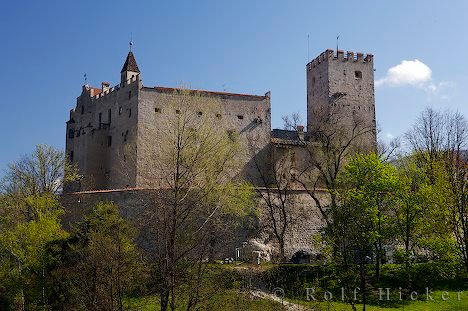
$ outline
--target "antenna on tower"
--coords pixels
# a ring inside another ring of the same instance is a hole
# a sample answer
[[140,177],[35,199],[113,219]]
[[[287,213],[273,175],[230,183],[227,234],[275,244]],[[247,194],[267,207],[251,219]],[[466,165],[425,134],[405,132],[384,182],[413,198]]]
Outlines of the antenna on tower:
[[339,48],[339,34],[338,33],[336,39],[337,47],[336,49],[338,52]]
[[83,75],[84,79],[85,85],[87,84],[87,74],[86,73]]

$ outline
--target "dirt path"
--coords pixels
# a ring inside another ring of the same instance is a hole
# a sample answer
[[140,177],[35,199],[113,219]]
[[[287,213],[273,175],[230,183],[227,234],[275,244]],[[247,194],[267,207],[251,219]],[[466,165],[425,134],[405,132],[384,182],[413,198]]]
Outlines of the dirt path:
[[241,266],[234,269],[238,271],[249,281],[250,287],[249,285],[250,290],[249,291],[252,296],[258,298],[271,300],[280,303],[282,303],[286,311],[303,311],[314,310],[309,308],[302,305],[297,304],[283,300],[284,292],[282,289],[277,289],[273,291],[273,293],[270,292],[260,277],[262,270],[260,267],[249,267]]
[[258,298],[271,300],[280,303],[282,303],[284,307],[284,310],[289,311],[304,311],[313,310],[304,306],[286,301],[285,301],[279,296],[272,294],[259,290],[254,289],[250,291],[251,295]]

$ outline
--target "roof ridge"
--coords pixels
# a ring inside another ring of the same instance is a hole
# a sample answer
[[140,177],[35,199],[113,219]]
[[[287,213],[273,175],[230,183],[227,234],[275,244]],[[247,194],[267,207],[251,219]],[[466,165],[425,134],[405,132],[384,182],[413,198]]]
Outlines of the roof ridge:
[[153,86],[155,87],[144,87],[148,89],[153,89],[163,91],[186,91],[190,93],[199,93],[203,94],[220,95],[228,96],[255,97],[264,98],[267,96],[265,95],[257,95],[253,94],[237,93],[228,92],[216,91],[212,91],[200,89],[190,89],[175,87]]

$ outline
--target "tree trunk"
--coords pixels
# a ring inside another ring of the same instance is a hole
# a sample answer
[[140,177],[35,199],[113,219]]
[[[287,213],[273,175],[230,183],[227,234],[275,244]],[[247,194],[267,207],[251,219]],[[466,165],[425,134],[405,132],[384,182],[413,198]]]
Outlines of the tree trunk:
[[365,252],[363,251],[361,251],[361,255],[360,262],[361,260],[360,267],[360,278],[362,293],[363,311],[367,310],[366,309],[367,297],[366,289],[365,270]]
[[21,284],[20,286],[21,304],[21,311],[25,311],[26,310],[25,306],[25,302],[24,289],[22,277],[22,266],[20,262],[18,262],[19,275]]
[[285,246],[284,239],[281,239],[279,242],[279,253],[280,251],[279,258],[279,262],[282,263],[280,262],[285,262],[285,248],[284,250]]
[[169,306],[169,291],[168,289],[164,289],[160,291],[160,310],[163,311],[167,311]]

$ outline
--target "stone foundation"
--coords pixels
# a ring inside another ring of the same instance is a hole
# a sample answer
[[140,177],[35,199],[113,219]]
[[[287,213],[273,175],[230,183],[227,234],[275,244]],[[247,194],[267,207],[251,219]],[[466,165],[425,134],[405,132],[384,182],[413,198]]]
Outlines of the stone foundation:
[[[137,225],[140,220],[140,216],[145,214],[145,210],[151,206],[151,196],[157,194],[158,190],[142,189],[122,189],[120,190],[109,190],[69,193],[62,196],[62,203],[65,208],[65,213],[63,220],[65,228],[71,228],[72,224],[83,219],[83,216],[90,212],[99,201],[111,201],[118,205],[122,216]],[[285,252],[287,258],[291,258],[296,252],[303,251],[310,254],[317,254],[317,250],[313,248],[312,237],[318,233],[323,223],[320,213],[314,202],[305,191],[292,191],[290,195],[295,203],[292,214],[294,219],[286,235],[285,242]],[[265,228],[255,235],[245,230],[240,230],[226,236],[217,255],[221,259],[228,257],[239,258],[244,260],[255,261],[260,251],[263,262],[275,257],[279,251],[274,237],[265,225],[268,219],[265,215],[265,207],[262,199],[257,197],[258,206],[261,210],[260,219],[257,220],[261,228]],[[327,199],[326,192],[321,192],[321,198],[324,203]],[[140,236],[140,243],[148,244],[143,241],[144,237]]]

